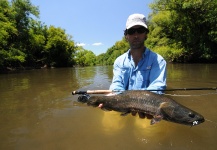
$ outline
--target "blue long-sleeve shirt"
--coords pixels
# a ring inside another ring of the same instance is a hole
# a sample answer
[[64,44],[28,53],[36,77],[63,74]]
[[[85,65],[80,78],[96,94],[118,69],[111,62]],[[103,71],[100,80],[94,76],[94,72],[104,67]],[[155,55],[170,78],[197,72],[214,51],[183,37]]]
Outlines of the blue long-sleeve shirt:
[[[163,58],[163,57],[158,54],[153,52],[147,48],[146,49],[142,58],[139,62],[137,66],[135,66],[134,62],[129,50],[125,53],[117,58],[114,63],[113,70],[113,78],[112,83],[110,87],[110,90],[165,90],[166,88],[166,62]],[[162,92],[161,91],[157,92],[157,93],[161,94]]]

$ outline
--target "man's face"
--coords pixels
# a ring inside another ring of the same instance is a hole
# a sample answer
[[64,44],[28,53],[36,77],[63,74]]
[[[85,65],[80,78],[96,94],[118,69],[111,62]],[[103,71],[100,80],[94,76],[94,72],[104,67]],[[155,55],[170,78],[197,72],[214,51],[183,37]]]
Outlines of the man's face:
[[127,30],[127,35],[126,33],[125,37],[129,43],[131,48],[132,49],[136,49],[143,48],[144,46],[144,41],[146,40],[147,36],[147,31],[143,26],[137,25],[135,26],[134,26]]

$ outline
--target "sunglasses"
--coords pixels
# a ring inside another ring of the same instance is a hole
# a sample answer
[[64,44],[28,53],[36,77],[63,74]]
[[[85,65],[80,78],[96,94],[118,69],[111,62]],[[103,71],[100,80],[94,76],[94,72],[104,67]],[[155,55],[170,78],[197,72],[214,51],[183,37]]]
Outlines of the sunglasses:
[[135,32],[139,33],[140,34],[147,32],[147,29],[143,27],[138,27],[140,28],[131,28],[127,30],[127,34],[131,35],[135,34]]

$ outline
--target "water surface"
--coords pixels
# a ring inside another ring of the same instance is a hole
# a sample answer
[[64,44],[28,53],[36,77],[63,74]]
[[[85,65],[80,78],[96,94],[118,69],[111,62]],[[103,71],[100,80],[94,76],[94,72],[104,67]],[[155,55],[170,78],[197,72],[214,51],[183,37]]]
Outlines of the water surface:
[[[193,127],[162,121],[159,123],[151,126],[149,119],[139,119],[139,116],[134,117],[130,115],[122,118],[118,112],[105,112],[97,108],[93,108],[76,102],[78,96],[71,95],[71,92],[75,90],[100,89],[108,89],[112,78],[112,66],[97,67],[71,68],[34,70],[11,74],[0,74],[0,149],[12,149],[21,150],[25,149],[38,150],[48,149],[57,150],[61,149],[68,150],[82,150],[86,149],[91,150],[97,149],[108,150],[118,150],[123,149],[127,150],[138,149],[156,150],[157,149],[166,150],[170,149],[174,150],[201,150],[205,149],[209,150],[213,150],[217,149],[217,110],[217,91],[213,90],[209,91],[183,91],[167,92],[166,94],[181,103],[202,114],[207,120],[203,124]],[[217,64],[168,64],[168,88],[209,87],[217,87]]]

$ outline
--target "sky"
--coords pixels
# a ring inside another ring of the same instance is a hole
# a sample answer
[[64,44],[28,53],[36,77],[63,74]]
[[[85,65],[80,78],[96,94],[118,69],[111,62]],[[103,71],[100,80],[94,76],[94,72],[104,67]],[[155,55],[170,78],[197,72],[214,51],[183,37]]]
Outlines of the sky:
[[31,0],[32,5],[39,7],[40,16],[39,20],[48,26],[52,25],[56,27],[59,27],[65,30],[66,34],[71,35],[73,40],[78,46],[82,46],[84,49],[92,51],[96,55],[104,53],[118,41],[120,41],[123,37],[123,31],[125,27],[128,16],[134,13],[143,13],[148,19],[148,15],[151,13],[151,9],[149,8],[149,4],[153,2],[153,0],[51,0]]

